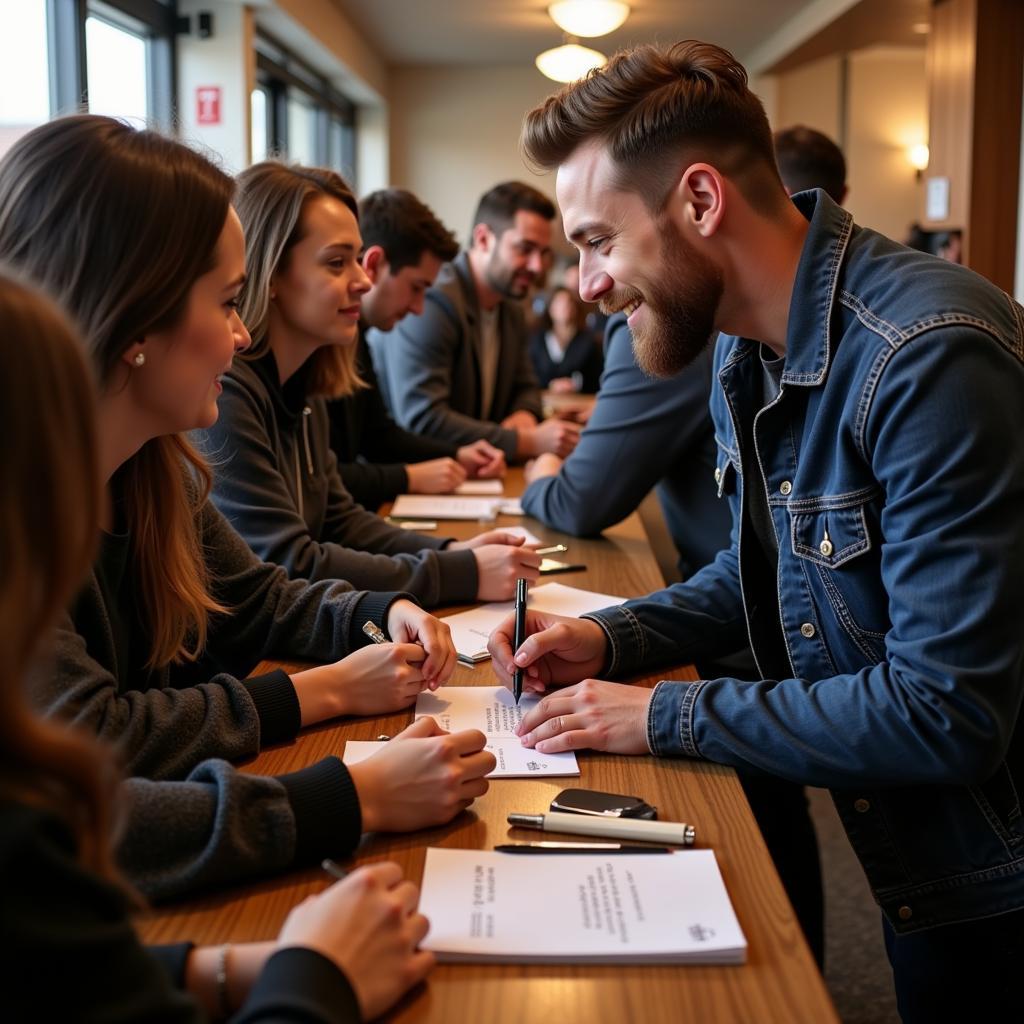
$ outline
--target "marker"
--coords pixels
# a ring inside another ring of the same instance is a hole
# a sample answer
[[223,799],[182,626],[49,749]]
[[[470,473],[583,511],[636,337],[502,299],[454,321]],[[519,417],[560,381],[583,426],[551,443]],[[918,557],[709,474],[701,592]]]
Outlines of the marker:
[[553,812],[538,815],[518,813],[509,813],[507,820],[509,825],[570,834],[589,835],[618,839],[657,842],[690,847],[695,841],[695,830],[693,826],[683,823]]
[[[528,581],[524,578],[518,578],[516,584],[515,611],[514,648],[517,653],[526,638],[526,616],[528,593]],[[518,705],[522,695],[524,670],[516,665],[513,676],[513,694],[516,705]]]

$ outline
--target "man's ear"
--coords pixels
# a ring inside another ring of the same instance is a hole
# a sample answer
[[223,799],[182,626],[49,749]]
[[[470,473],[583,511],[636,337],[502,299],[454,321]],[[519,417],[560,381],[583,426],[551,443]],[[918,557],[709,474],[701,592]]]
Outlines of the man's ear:
[[670,200],[674,207],[674,215],[689,232],[693,232],[708,239],[719,230],[726,207],[726,190],[724,178],[717,169],[707,163],[693,163],[684,170]]
[[385,251],[381,245],[372,245],[364,251],[361,262],[363,268],[373,285],[377,284],[380,277],[386,269],[388,264]]
[[472,247],[486,253],[491,251],[496,240],[494,233],[488,225],[483,223],[479,223],[474,226],[472,233]]

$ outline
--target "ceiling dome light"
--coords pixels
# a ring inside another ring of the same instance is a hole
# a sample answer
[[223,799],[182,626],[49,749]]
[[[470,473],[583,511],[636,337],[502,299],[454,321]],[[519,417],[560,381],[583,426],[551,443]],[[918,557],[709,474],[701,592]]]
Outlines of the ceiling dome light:
[[574,43],[570,43],[544,51],[536,57],[535,64],[542,73],[552,80],[565,83],[575,81],[585,76],[591,69],[603,66],[607,61],[606,56],[598,51]]
[[608,34],[622,25],[631,12],[628,4],[619,0],[561,0],[548,6],[548,12],[553,21],[565,32],[573,36],[588,37],[596,37]]

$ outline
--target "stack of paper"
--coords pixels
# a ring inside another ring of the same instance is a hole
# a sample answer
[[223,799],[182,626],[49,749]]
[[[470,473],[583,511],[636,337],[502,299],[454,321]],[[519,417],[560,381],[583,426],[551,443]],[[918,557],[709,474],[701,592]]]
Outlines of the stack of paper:
[[[452,631],[452,638],[459,656],[474,662],[484,660],[489,656],[486,647],[491,632],[514,608],[514,601],[491,603],[443,618]],[[555,583],[549,583],[530,589],[527,607],[533,610],[570,617],[578,617],[586,613],[623,603],[626,598],[592,592]]]
[[500,496],[504,494],[504,485],[501,479],[484,479],[467,481],[457,486],[453,493],[457,495],[487,495]]
[[[551,776],[577,776],[581,773],[574,752],[547,754],[523,747],[514,730],[525,714],[539,702],[537,697],[523,696],[517,707],[510,692],[503,687],[444,687],[437,691],[421,693],[416,703],[415,718],[431,716],[445,729],[453,732],[472,728],[481,730],[487,738],[486,748],[495,755],[497,765],[490,778],[509,778]],[[343,755],[344,764],[353,764],[370,756],[386,744],[382,741],[358,741],[348,740]]]
[[433,495],[399,495],[395,500],[389,516],[396,519],[461,520],[494,520],[504,499],[491,497],[480,497]]
[[420,910],[430,920],[430,930],[422,945],[444,962],[737,964],[746,960],[746,943],[711,850],[693,850],[668,854],[519,855],[488,851],[428,848],[421,889]]

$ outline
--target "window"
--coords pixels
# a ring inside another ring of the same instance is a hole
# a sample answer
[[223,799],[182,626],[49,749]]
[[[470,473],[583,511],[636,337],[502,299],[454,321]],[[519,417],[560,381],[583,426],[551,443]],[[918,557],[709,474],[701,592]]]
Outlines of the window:
[[329,81],[275,41],[261,34],[256,40],[258,84],[251,97],[253,125],[252,134],[252,157],[255,162],[271,154],[279,153],[291,160],[310,165],[327,166],[343,174],[354,189],[355,153],[355,107],[332,86]]
[[145,36],[91,14],[86,20],[86,39],[88,106],[91,113],[122,117],[143,124],[151,114],[152,108],[148,86],[148,41]]
[[251,93],[251,160],[253,164],[267,159],[272,153],[269,130],[270,99],[268,90],[262,87],[258,87]]
[[0,10],[3,20],[3,30],[0,34],[0,156],[23,134],[50,117],[50,101],[48,59],[47,10],[45,4],[40,1],[27,3],[22,0],[0,0]]

